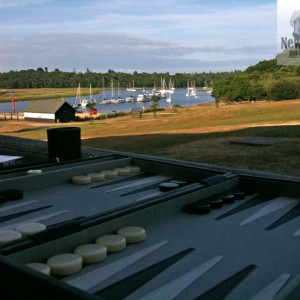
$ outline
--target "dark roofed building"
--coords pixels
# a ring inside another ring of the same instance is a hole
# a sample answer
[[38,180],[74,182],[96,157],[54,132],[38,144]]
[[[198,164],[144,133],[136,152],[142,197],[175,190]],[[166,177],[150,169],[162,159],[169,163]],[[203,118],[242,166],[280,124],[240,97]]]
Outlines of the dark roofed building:
[[45,122],[50,123],[63,123],[71,121],[75,119],[75,109],[68,103],[62,100],[39,100],[37,101],[32,101],[24,110],[24,117],[25,121]]

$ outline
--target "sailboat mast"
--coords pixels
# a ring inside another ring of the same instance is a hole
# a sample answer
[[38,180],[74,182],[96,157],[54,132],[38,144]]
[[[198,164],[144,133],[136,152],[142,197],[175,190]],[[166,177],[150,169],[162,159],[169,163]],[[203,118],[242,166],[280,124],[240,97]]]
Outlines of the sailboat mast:
[[104,76],[103,79],[103,96],[102,101],[105,97],[105,93],[104,82]]
[[79,82],[78,91],[78,96],[79,102],[80,104],[82,100],[81,93],[81,89],[80,84]]

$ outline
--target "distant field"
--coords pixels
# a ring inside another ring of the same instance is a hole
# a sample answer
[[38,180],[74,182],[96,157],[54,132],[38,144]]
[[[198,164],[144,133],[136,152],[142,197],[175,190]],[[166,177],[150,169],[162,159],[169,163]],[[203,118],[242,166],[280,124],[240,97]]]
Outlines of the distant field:
[[[48,125],[40,123],[29,123],[22,121],[13,121],[1,122],[0,134],[43,140],[47,140],[47,129],[54,126],[77,126],[81,128],[82,145],[86,146],[168,157],[185,160],[222,165],[231,167],[279,173],[300,176],[300,100],[292,100],[278,102],[274,101],[268,102],[222,105],[217,109],[214,104],[204,104],[194,107],[178,109],[178,113],[158,112],[156,119],[152,113],[144,114],[142,118],[133,118],[127,116],[109,119],[61,124]],[[263,137],[278,138],[282,143],[267,146],[250,146],[233,144],[232,142],[244,137]]]
[[[40,89],[0,89],[0,102],[7,102],[11,100],[13,94],[18,101],[23,100],[51,99],[66,97],[76,97],[76,88],[42,88]],[[82,95],[89,95],[90,91],[89,88],[81,88]],[[93,89],[91,93],[97,93],[102,89]]]

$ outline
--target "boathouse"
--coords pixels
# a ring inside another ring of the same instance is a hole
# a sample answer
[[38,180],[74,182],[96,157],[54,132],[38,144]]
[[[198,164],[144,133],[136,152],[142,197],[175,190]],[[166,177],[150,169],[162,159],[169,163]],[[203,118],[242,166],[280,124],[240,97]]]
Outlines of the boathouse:
[[75,114],[76,110],[68,103],[62,100],[37,100],[31,102],[24,110],[24,120],[29,121],[49,123],[65,123],[71,121],[75,119]]

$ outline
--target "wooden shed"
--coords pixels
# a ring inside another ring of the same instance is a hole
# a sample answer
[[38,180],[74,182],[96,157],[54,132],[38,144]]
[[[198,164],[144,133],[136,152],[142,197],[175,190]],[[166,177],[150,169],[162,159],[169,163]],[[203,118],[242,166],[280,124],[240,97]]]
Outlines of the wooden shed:
[[76,110],[68,103],[62,100],[39,100],[33,101],[24,109],[24,120],[27,121],[43,122],[50,123],[65,123],[71,121],[75,119],[75,114]]

